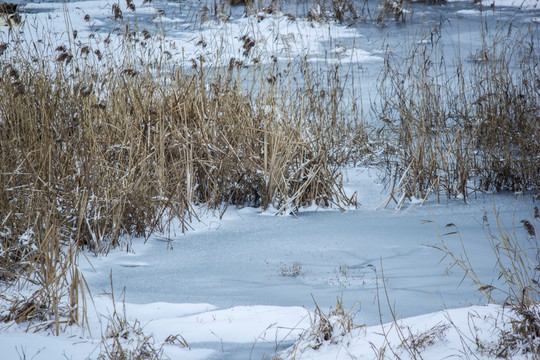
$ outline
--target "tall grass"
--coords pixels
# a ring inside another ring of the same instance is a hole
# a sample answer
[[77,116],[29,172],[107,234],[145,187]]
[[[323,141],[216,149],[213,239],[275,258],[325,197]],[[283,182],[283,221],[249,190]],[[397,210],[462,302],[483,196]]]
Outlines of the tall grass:
[[343,143],[364,141],[365,137],[357,115],[342,102],[343,90],[336,71],[323,74],[310,68],[309,62],[302,62],[299,83],[288,77],[279,64],[261,65],[246,69],[239,63],[231,62],[229,67],[207,66],[202,60],[187,66],[169,61],[170,56],[148,45],[152,41],[159,43],[148,31],[124,24],[120,40],[110,36],[87,43],[76,42],[72,35],[64,45],[47,39],[28,43],[14,35],[2,48],[0,59],[0,231],[0,267],[4,279],[11,283],[32,282],[37,293],[22,302],[15,298],[7,300],[12,308],[4,321],[38,320],[45,324],[54,315],[57,333],[61,317],[80,324],[79,302],[84,280],[77,271],[78,250],[83,248],[102,254],[122,244],[122,235],[149,236],[153,231],[163,229],[169,220],[179,219],[185,230],[192,218],[197,216],[196,205],[204,204],[211,209],[223,209],[229,206],[273,207],[282,214],[311,205],[345,207],[356,206],[356,198],[344,194],[340,169],[350,160],[351,149]]
[[540,77],[536,39],[538,30],[498,32],[490,39],[484,34],[482,49],[470,56],[471,70],[465,70],[464,61],[459,51],[452,64],[448,64],[440,42],[440,29],[436,28],[418,41],[402,56],[391,54],[387,57],[379,88],[380,100],[375,112],[383,125],[379,131],[386,156],[382,163],[387,175],[387,181],[392,193],[424,199],[430,194],[465,198],[477,191],[513,191],[540,190],[540,158],[538,153],[540,133],[540,89],[537,82]]

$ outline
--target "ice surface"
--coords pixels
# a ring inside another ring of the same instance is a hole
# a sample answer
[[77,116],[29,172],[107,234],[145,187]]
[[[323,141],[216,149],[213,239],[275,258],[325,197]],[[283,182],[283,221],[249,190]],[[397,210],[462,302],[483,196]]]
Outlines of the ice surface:
[[[178,303],[208,303],[224,309],[181,319],[162,319],[151,323],[146,327],[158,335],[176,328],[188,341],[208,345],[219,338],[228,350],[237,342],[252,342],[262,334],[266,323],[253,323],[267,308],[284,316],[287,329],[298,320],[298,328],[306,327],[304,312],[294,306],[302,306],[311,311],[315,309],[314,299],[323,310],[336,305],[336,297],[342,297],[346,310],[356,304],[355,320],[361,324],[374,325],[393,320],[386,302],[379,308],[377,294],[383,296],[383,281],[388,291],[389,299],[398,318],[415,316],[444,309],[486,304],[476,292],[473,284],[467,279],[460,284],[464,273],[457,270],[445,273],[447,261],[440,261],[443,254],[429,246],[440,244],[435,223],[426,221],[436,221],[442,233],[446,224],[456,224],[463,237],[469,256],[480,278],[487,284],[496,284],[498,275],[494,270],[495,260],[482,226],[483,216],[494,223],[493,208],[497,209],[504,226],[511,230],[512,223],[530,217],[531,205],[525,196],[511,194],[479,195],[465,203],[461,200],[446,200],[438,205],[433,198],[425,206],[411,205],[399,212],[392,208],[373,210],[386,199],[374,173],[348,168],[348,192],[357,189],[361,206],[356,210],[346,211],[301,212],[295,215],[275,216],[252,209],[229,209],[221,220],[209,215],[208,228],[172,237],[169,242],[154,236],[144,245],[140,239],[133,242],[134,253],[115,252],[107,257],[91,260],[96,272],[86,269],[85,276],[92,288],[105,290],[109,287],[108,273],[112,271],[115,286],[125,288],[126,302],[143,304],[158,301]],[[296,276],[283,276],[282,271],[296,264],[302,265]],[[456,236],[446,239],[459,255],[459,244]],[[136,263],[144,259],[145,267],[124,267],[125,262]],[[236,353],[241,359],[242,350],[236,348]]]
[[[115,287],[126,288],[126,301],[134,303],[169,302],[209,303],[222,308],[241,305],[266,305],[314,307],[312,295],[323,308],[335,305],[336,297],[343,295],[344,303],[349,307],[360,299],[362,311],[359,315],[364,323],[373,324],[380,319],[375,297],[382,284],[382,272],[399,316],[412,316],[437,310],[444,306],[455,307],[479,303],[472,284],[466,281],[458,288],[463,274],[457,270],[445,275],[446,261],[440,262],[443,254],[429,246],[440,244],[435,221],[441,232],[445,232],[444,225],[451,223],[456,224],[481,279],[491,285],[498,275],[492,270],[495,263],[482,224],[484,214],[494,223],[493,205],[507,228],[529,216],[530,204],[514,195],[480,195],[466,204],[461,200],[450,200],[438,205],[433,200],[422,207],[413,204],[399,212],[391,208],[375,211],[375,204],[384,200],[377,186],[359,187],[359,199],[363,204],[359,209],[345,212],[301,212],[295,215],[268,216],[253,209],[229,210],[219,224],[206,231],[191,232],[171,238],[169,243],[158,237],[151,237],[145,244],[135,238],[133,245],[134,253],[117,252],[106,257],[91,259],[95,272],[88,270],[84,274],[92,288],[106,291],[109,286],[108,274],[112,270]],[[297,276],[283,276],[282,270],[291,267],[296,263],[302,266]],[[377,181],[366,173],[357,174],[357,185]],[[385,321],[389,321],[387,309],[382,309]],[[459,245],[456,237],[447,242]],[[145,266],[134,266],[144,261]]]

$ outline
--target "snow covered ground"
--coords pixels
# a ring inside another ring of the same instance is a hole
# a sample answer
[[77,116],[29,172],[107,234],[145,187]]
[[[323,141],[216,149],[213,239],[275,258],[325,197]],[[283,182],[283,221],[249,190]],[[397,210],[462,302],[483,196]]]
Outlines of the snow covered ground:
[[[360,326],[349,332],[343,332],[338,323],[333,330],[333,338],[328,341],[320,341],[316,335],[308,332],[303,335],[300,341],[291,348],[284,352],[288,358],[301,359],[378,359],[382,357],[394,359],[435,359],[458,358],[493,359],[503,349],[498,342],[501,332],[511,330],[510,324],[518,318],[514,313],[497,305],[487,305],[445,310],[420,316],[412,317],[381,325],[371,326]],[[525,354],[514,358],[528,358]]]
[[[457,269],[445,274],[446,261],[440,262],[443,254],[428,246],[440,244],[435,226],[422,220],[435,220],[442,227],[452,221],[462,233],[470,257],[480,278],[488,284],[497,285],[495,261],[481,224],[484,213],[494,222],[491,209],[495,206],[503,223],[510,229],[514,219],[530,218],[532,207],[530,197],[512,194],[482,195],[465,205],[460,199],[438,204],[431,199],[427,205],[411,204],[398,212],[392,208],[374,210],[386,198],[375,174],[351,167],[348,171],[348,190],[357,189],[362,206],[352,211],[305,211],[296,215],[276,216],[253,209],[229,209],[221,219],[208,214],[196,229],[185,234],[169,234],[171,243],[155,235],[144,244],[142,239],[134,239],[131,253],[115,250],[104,258],[86,254],[92,265],[80,265],[92,290],[95,305],[89,305],[90,332],[70,327],[61,337],[23,332],[24,326],[17,324],[1,331],[0,346],[9,359],[17,359],[23,352],[28,358],[47,359],[62,356],[72,359],[85,359],[98,353],[102,335],[106,335],[108,319],[115,313],[110,300],[110,273],[113,281],[117,312],[132,324],[137,321],[145,334],[153,334],[156,348],[169,337],[180,334],[191,348],[182,348],[177,342],[163,347],[164,354],[173,359],[257,359],[288,347],[316,320],[315,303],[324,311],[336,305],[336,298],[342,297],[345,311],[352,309],[355,324],[363,326],[342,335],[336,326],[334,339],[318,345],[308,331],[294,348],[288,350],[298,359],[349,359],[351,354],[360,359],[372,359],[380,348],[392,348],[403,358],[409,358],[400,337],[408,333],[431,339],[422,355],[424,359],[440,359],[442,354],[460,356],[465,344],[475,349],[473,332],[479,331],[483,344],[496,343],[501,318],[512,315],[509,310],[498,306],[479,306],[487,303],[475,291],[474,285],[467,279],[460,285],[463,274]],[[125,343],[141,341],[132,331]],[[388,293],[389,306],[383,291],[383,281]],[[390,308],[400,321],[396,327]],[[295,264],[301,265],[297,272],[292,271]]]
[[[439,359],[449,356],[464,357],[469,348],[473,357],[490,358],[489,351],[480,352],[475,338],[488,349],[515,313],[496,305],[484,306],[486,301],[475,292],[475,286],[456,269],[446,273],[447,260],[440,261],[444,254],[432,247],[440,244],[437,228],[443,233],[445,224],[454,223],[459,230],[478,276],[487,284],[501,285],[483,225],[485,215],[493,225],[495,208],[507,230],[511,231],[523,219],[530,219],[535,205],[531,196],[520,194],[480,194],[470,197],[467,203],[457,199],[437,201],[432,197],[422,206],[413,200],[398,211],[392,205],[379,207],[388,198],[376,171],[363,168],[350,168],[344,170],[347,192],[358,192],[360,207],[346,212],[305,209],[298,214],[276,216],[270,211],[262,213],[257,209],[228,209],[221,218],[201,208],[201,223],[192,223],[192,230],[183,235],[173,226],[168,233],[155,235],[147,239],[133,239],[130,252],[115,250],[105,257],[86,256],[90,263],[81,258],[81,268],[94,297],[88,300],[88,329],[69,327],[58,337],[43,332],[27,333],[23,323],[0,328],[1,359],[80,359],[95,358],[110,330],[111,318],[127,330],[122,341],[130,347],[145,339],[142,333],[153,336],[152,343],[171,359],[258,359],[282,349],[282,356],[293,356],[297,359],[374,359],[384,348],[388,357],[414,358],[402,344],[405,337],[424,341],[423,359]],[[136,1],[139,21],[168,29],[164,42],[174,57],[188,61],[201,55],[215,62],[221,57],[243,57],[241,34],[252,36],[257,44],[249,57],[271,62],[273,55],[282,62],[308,55],[314,61],[353,63],[368,68],[382,64],[380,52],[369,37],[358,30],[333,23],[314,24],[300,19],[293,21],[284,16],[268,16],[263,19],[240,18],[220,26],[210,23],[196,31],[183,29],[185,18],[171,16],[173,10],[161,15],[158,10],[163,3],[143,5]],[[64,9],[69,11],[71,28],[85,41],[96,31],[105,34],[112,25],[110,1],[93,1],[28,3],[24,9],[29,31],[45,37],[44,29],[55,29],[48,36],[66,39]],[[330,341],[318,341],[310,326],[316,322],[316,304],[324,311],[336,306],[336,298],[341,298],[346,311],[352,308],[356,327],[348,332],[335,325]],[[513,6],[536,9],[537,1],[495,1],[497,6]],[[456,7],[454,16],[478,16],[476,7]],[[462,251],[454,235],[447,240],[458,254]],[[532,11],[526,21],[533,23],[539,14]],[[111,276],[116,304],[111,301]],[[130,12],[121,1],[123,13]],[[0,36],[8,36],[5,27]]]

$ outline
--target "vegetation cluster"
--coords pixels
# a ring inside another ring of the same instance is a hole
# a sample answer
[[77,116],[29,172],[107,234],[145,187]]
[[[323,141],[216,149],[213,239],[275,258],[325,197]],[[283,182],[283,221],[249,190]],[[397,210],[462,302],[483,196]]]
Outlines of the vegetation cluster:
[[[498,33],[493,39],[485,35],[484,46],[470,58],[472,71],[466,72],[461,56],[454,64],[446,64],[439,42],[440,28],[410,48],[410,53],[400,58],[388,52],[380,82],[380,103],[374,104],[371,115],[381,120],[381,125],[367,125],[339,64],[321,68],[307,61],[247,65],[232,59],[226,67],[209,65],[201,59],[176,63],[166,51],[158,52],[147,44],[162,42],[161,38],[124,21],[119,8],[111,9],[115,21],[122,22],[120,33],[84,42],[71,30],[68,42],[60,44],[47,37],[28,43],[13,30],[0,44],[0,283],[13,291],[2,291],[0,321],[24,323],[33,329],[51,328],[58,335],[66,324],[85,324],[87,286],[77,267],[81,248],[105,255],[111,248],[130,245],[120,241],[124,235],[148,236],[157,231],[165,232],[170,221],[177,218],[186,231],[200,204],[221,212],[228,206],[254,206],[289,213],[311,205],[344,209],[359,205],[355,195],[345,194],[341,170],[351,162],[380,167],[386,175],[390,198],[399,207],[407,197],[425,199],[431,194],[466,198],[478,191],[537,191],[540,185],[540,68],[537,48],[538,30],[531,27],[527,33]],[[521,287],[510,299],[521,300],[523,317],[533,316],[521,329],[537,326],[538,316],[529,306],[538,302],[536,277]],[[363,13],[351,1],[332,1],[333,16],[340,22]],[[30,284],[29,294],[14,290]],[[283,276],[296,276],[301,270],[294,269]],[[521,268],[508,269],[509,273],[523,274]],[[538,231],[530,230],[538,246]],[[312,11],[312,20],[325,21]],[[352,327],[341,308],[339,314]],[[531,301],[529,287],[536,289]]]
[[[77,270],[77,253],[82,248],[101,254],[121,245],[121,235],[148,236],[157,230],[164,232],[170,220],[179,219],[184,231],[193,217],[197,217],[197,206],[203,204],[211,210],[223,210],[228,206],[274,207],[278,213],[295,211],[304,206],[336,206],[343,209],[357,205],[355,195],[345,195],[340,169],[349,162],[354,143],[364,143],[365,133],[356,114],[344,107],[342,86],[335,71],[324,74],[307,63],[258,65],[247,69],[238,61],[226,67],[207,66],[202,59],[184,64],[171,64],[167,52],[152,58],[150,41],[160,42],[159,36],[151,37],[147,30],[132,30],[128,23],[115,41],[109,35],[97,46],[79,41],[73,33],[67,43],[61,45],[45,39],[30,44],[15,34],[1,46],[0,71],[0,154],[1,158],[0,193],[1,240],[0,263],[2,279],[12,284],[29,281],[37,286],[37,291],[23,300],[13,300],[11,310],[1,318],[5,321],[45,320],[53,317],[57,333],[59,322],[80,323],[78,303],[85,284]],[[297,65],[297,81],[281,76]]]
[[437,28],[417,41],[403,58],[388,56],[379,87],[380,103],[374,107],[378,117],[384,125],[378,129],[380,141],[386,149],[384,162],[391,193],[398,193],[410,198],[414,196],[424,200],[432,193],[465,199],[478,191],[538,191],[540,187],[540,157],[537,150],[540,146],[540,71],[536,40],[538,36],[538,29],[529,28],[522,33],[510,26],[489,36],[484,32],[481,49],[464,59],[459,57],[448,63],[442,47],[438,44],[441,30]]

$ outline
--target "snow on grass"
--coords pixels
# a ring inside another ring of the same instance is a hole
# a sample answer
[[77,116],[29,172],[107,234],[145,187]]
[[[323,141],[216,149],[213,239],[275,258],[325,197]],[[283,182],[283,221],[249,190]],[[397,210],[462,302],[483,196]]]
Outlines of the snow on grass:
[[[492,359],[502,349],[499,341],[502,335],[511,328],[510,324],[519,317],[511,310],[498,305],[487,305],[445,310],[429,314],[398,320],[380,325],[362,326],[346,331],[331,316],[332,326],[331,336],[325,340],[312,331],[306,331],[295,345],[281,354],[283,359],[338,360],[353,359],[372,359],[387,358],[436,360],[450,358]],[[531,355],[525,352],[521,354],[518,346],[512,353],[514,359],[530,359]]]

